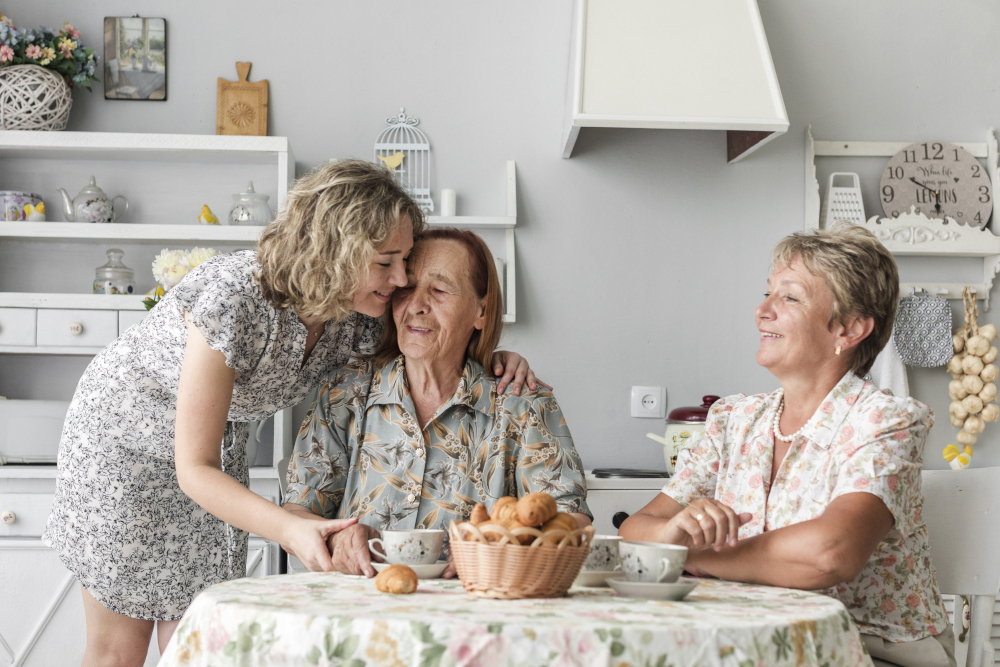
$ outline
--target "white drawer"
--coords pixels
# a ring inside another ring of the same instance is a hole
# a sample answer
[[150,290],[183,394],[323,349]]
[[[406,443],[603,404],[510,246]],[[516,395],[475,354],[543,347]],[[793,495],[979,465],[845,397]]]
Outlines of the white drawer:
[[[41,536],[50,513],[54,496],[50,494],[0,494],[0,537],[15,536]],[[8,512],[12,512],[14,516],[13,523],[8,524],[1,519]]]
[[0,308],[0,345],[21,346],[34,346],[36,330],[36,309],[24,308]]
[[118,311],[39,309],[37,313],[37,346],[105,347],[118,337]]
[[124,333],[127,329],[137,324],[145,318],[149,311],[118,311],[118,334],[119,336]]

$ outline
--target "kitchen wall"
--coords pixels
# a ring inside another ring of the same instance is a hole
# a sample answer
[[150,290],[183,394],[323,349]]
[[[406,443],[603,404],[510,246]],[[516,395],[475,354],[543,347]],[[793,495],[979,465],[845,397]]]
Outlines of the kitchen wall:
[[[630,385],[666,385],[669,409],[698,403],[702,394],[771,391],[777,383],[753,361],[758,339],[752,314],[763,293],[771,247],[783,236],[803,227],[804,137],[807,123],[818,139],[983,141],[989,127],[1000,124],[1000,64],[992,47],[1000,29],[1000,9],[990,0],[949,3],[933,0],[854,0],[831,3],[760,0],[760,9],[791,123],[790,131],[739,164],[726,165],[724,133],[710,132],[583,129],[572,160],[560,158],[572,0],[436,1],[397,0],[264,2],[260,0],[227,1],[6,0],[0,8],[22,26],[76,24],[88,45],[100,45],[104,15],[165,16],[168,24],[168,102],[105,101],[101,90],[76,92],[70,130],[213,134],[216,106],[216,77],[236,79],[235,60],[253,61],[250,80],[270,80],[270,134],[289,136],[300,173],[331,157],[370,157],[375,137],[400,106],[418,117],[433,146],[433,189],[456,188],[460,214],[503,215],[505,159],[515,159],[518,167],[518,321],[505,332],[505,346],[522,353],[554,388],[587,466],[663,467],[661,449],[644,434],[663,431],[662,421],[629,417]],[[942,368],[911,372],[911,391],[939,415],[926,450],[928,468],[946,467],[939,452],[955,435],[947,420],[947,379]],[[868,213],[878,212],[877,187],[884,158],[820,162],[821,175],[837,168],[862,172]],[[988,425],[974,456],[976,465],[1000,465],[1000,425]],[[904,274],[950,270],[976,281],[978,268],[963,262],[903,266]],[[980,321],[1000,322],[998,305]],[[228,194],[244,183],[219,183]]]

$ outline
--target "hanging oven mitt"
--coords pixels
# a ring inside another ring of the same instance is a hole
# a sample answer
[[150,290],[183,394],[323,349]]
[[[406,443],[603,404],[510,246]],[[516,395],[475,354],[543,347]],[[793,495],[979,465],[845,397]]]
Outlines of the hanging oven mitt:
[[952,339],[952,312],[945,298],[937,296],[913,294],[900,299],[893,332],[893,337],[898,353],[905,364],[920,367],[933,367],[945,365],[954,355]]

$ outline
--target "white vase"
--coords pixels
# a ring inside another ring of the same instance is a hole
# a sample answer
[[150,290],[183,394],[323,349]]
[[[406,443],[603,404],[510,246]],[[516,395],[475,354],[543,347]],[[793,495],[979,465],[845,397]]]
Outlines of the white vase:
[[71,91],[61,75],[37,65],[15,65],[0,68],[0,128],[7,130],[64,130],[67,124],[72,103]]

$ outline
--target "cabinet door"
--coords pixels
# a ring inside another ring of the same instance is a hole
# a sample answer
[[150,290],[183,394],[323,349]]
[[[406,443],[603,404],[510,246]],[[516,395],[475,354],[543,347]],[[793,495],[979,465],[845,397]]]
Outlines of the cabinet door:
[[81,663],[85,645],[85,627],[81,589],[75,578],[60,562],[56,553],[37,539],[2,538],[0,542],[0,577],[3,603],[0,607],[0,663],[28,667],[48,667],[75,666]]

